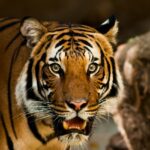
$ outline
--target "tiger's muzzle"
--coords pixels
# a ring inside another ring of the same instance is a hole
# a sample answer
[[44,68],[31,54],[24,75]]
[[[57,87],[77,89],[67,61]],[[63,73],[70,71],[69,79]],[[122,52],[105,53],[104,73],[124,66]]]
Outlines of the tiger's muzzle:
[[[70,118],[64,117],[58,114],[59,115],[55,115],[54,119],[53,117],[54,127],[55,131],[57,136],[60,137],[66,137],[65,139],[67,140],[66,138],[70,138],[71,140],[71,136],[73,138],[71,142],[75,140],[75,141],[79,141],[75,143],[82,141],[82,137],[86,136],[87,138],[90,134],[92,129],[93,122],[95,118],[95,116],[94,114],[89,116],[87,115],[89,117],[84,117],[84,116],[87,112],[86,113],[86,109],[88,105],[88,101],[84,99],[79,99],[81,100],[71,101],[66,101],[66,104],[68,108],[72,110],[72,113],[69,114]],[[77,136],[72,136],[72,135],[76,135]]]

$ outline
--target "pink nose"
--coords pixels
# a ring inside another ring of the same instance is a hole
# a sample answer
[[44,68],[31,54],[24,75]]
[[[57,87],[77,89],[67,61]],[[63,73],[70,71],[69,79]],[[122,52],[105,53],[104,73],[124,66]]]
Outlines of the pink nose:
[[87,103],[85,100],[79,100],[81,101],[77,101],[67,102],[68,106],[76,110],[79,110],[85,107]]

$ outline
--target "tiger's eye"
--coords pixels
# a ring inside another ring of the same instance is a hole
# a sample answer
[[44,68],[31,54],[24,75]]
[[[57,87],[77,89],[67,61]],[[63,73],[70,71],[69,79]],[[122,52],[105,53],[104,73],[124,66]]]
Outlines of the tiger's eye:
[[51,68],[53,72],[58,73],[59,72],[61,68],[59,64],[53,63],[55,64],[51,64]]
[[98,65],[94,63],[93,63],[89,65],[88,72],[91,73],[95,72],[97,69]]

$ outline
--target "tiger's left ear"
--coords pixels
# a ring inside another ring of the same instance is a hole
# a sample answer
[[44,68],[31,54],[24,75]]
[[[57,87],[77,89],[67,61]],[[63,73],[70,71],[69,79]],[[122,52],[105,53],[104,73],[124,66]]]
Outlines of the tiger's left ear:
[[102,23],[98,29],[99,32],[105,35],[110,42],[114,44],[116,44],[116,36],[118,32],[118,22],[114,16],[111,16],[111,17],[107,19],[107,20]]
[[33,18],[28,18],[30,17],[26,18],[25,18],[22,23],[20,29],[22,35],[26,38],[27,42],[27,46],[31,48],[35,46],[40,39],[45,32],[46,34],[47,29],[44,25],[37,20]]

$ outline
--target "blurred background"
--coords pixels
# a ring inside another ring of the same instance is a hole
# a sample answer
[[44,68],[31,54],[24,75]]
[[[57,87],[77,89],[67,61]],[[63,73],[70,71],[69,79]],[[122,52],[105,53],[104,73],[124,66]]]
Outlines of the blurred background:
[[136,35],[138,35],[145,32],[149,30],[150,26],[150,0],[41,0],[29,0],[31,1],[25,0],[0,0],[0,17],[5,17],[9,16],[14,17],[18,17],[20,18],[26,16],[30,16],[35,17],[39,19],[46,20],[51,20],[63,22],[67,22],[80,23],[96,27],[100,25],[100,23],[110,16],[115,15],[118,19],[120,23],[119,26],[120,26],[119,41],[119,42],[123,42],[127,40],[127,39]]
[[[118,38],[119,44],[127,41],[131,38],[149,31],[150,27],[150,0],[41,0],[29,0],[31,1],[25,0],[0,0],[0,17],[14,17],[21,18],[27,16],[31,16],[37,18],[41,20],[59,21],[63,23],[74,23],[90,25],[90,26],[97,27],[111,15],[115,15],[119,22],[119,33]],[[106,121],[101,121],[98,126],[99,126],[93,136],[89,145],[89,150],[104,150],[108,142],[111,135],[117,132],[116,126],[111,119],[106,118]]]

